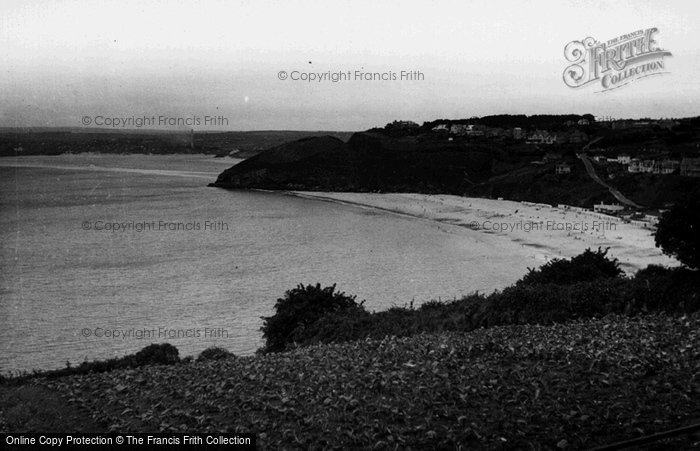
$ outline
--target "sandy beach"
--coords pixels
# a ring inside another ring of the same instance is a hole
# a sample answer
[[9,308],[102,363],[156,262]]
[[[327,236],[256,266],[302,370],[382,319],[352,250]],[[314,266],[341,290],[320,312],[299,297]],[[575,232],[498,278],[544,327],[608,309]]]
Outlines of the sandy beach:
[[440,223],[444,227],[458,227],[471,229],[476,240],[489,244],[498,252],[505,252],[532,260],[534,267],[539,266],[554,258],[570,258],[588,249],[609,248],[608,257],[617,258],[626,273],[630,274],[651,264],[678,266],[679,262],[665,255],[655,245],[651,229],[632,224],[592,216],[581,212],[539,206],[512,201],[462,197],[450,195],[430,195],[406,193],[374,194],[368,193],[294,192],[295,195],[321,199],[377,209]]

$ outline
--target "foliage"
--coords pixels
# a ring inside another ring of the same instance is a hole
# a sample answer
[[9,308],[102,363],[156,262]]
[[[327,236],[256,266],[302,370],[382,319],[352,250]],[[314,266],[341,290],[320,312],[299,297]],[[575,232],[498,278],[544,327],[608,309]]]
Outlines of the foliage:
[[[700,278],[691,269],[650,266],[628,279],[611,275],[617,263],[589,250],[572,260],[591,281],[571,282],[563,269],[562,283],[521,283],[487,296],[476,293],[452,302],[429,302],[414,310],[413,305],[370,314],[354,298],[329,287],[299,285],[277,301],[275,316],[266,319],[263,330],[278,333],[265,338],[279,338],[284,352],[237,358],[219,358],[231,353],[219,348],[207,348],[192,365],[152,366],[147,363],[177,362],[177,349],[170,345],[151,345],[135,355],[68,368],[61,378],[37,378],[34,382],[48,393],[60,393],[110,431],[215,432],[256,431],[261,449],[389,449],[400,447],[419,449],[520,449],[589,448],[683,426],[700,415],[698,375],[700,371]],[[118,370],[101,374],[99,364]]]
[[[633,318],[613,315],[602,318],[549,326],[527,325],[479,329],[469,333],[445,333],[307,347],[287,352],[211,362],[205,370],[201,364],[151,367],[38,382],[71,400],[71,404],[109,425],[106,430],[142,432],[177,432],[194,431],[206,433],[256,431],[259,449],[550,449],[588,449],[684,426],[700,417],[698,375],[700,371],[700,313],[686,316],[644,315]],[[665,449],[680,449],[675,443],[664,443]]]
[[271,352],[281,351],[290,347],[304,336],[304,330],[324,315],[328,313],[349,309],[356,311],[364,310],[361,303],[357,304],[355,296],[346,296],[344,292],[335,292],[336,284],[323,288],[317,282],[316,286],[310,285],[304,287],[301,283],[295,288],[286,292],[284,298],[278,299],[275,308],[275,315],[262,318],[264,322],[261,330],[266,341],[266,351]]
[[161,344],[151,344],[141,350],[135,354],[134,359],[136,363],[136,366],[151,365],[167,365],[174,364],[179,362],[179,351],[174,345],[167,343]]
[[664,254],[675,257],[682,263],[692,269],[700,269],[700,189],[696,189],[677,202],[673,207],[662,214],[657,225],[657,229],[654,235],[656,246],[661,248]]
[[197,359],[197,362],[203,361],[214,360],[218,360],[232,358],[237,357],[232,353],[226,349],[217,347],[210,347],[201,352]]
[[[636,315],[653,311],[672,313],[692,313],[700,310],[700,279],[695,271],[682,268],[668,268],[652,266],[640,271],[632,278],[612,277],[618,270],[616,261],[604,258],[605,252],[589,250],[571,260],[575,263],[566,267],[555,280],[569,283],[524,284],[520,283],[487,296],[476,293],[451,302],[429,301],[417,308],[395,306],[385,311],[370,313],[362,309],[342,309],[325,313],[306,327],[298,328],[294,334],[295,346],[336,343],[366,339],[381,339],[388,336],[402,337],[428,333],[473,331],[478,328],[505,325],[536,324],[549,325],[579,319],[602,317],[611,314]],[[565,272],[570,271],[575,268],[592,280],[573,283]],[[541,280],[553,277],[545,271],[555,272],[559,265],[552,265],[555,270],[544,270],[545,276]],[[269,351],[262,348],[261,353]]]
[[529,268],[529,273],[516,283],[516,286],[525,286],[551,284],[565,285],[582,282],[586,282],[604,278],[616,278],[623,274],[617,259],[610,260],[606,257],[609,247],[603,252],[599,247],[596,253],[587,248],[583,253],[568,260],[556,259],[550,261],[538,269]]

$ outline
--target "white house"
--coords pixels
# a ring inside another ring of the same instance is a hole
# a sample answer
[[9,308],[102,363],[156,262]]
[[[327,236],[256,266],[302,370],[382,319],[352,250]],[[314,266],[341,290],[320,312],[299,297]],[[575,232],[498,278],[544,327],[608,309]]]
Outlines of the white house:
[[556,174],[569,174],[571,171],[571,166],[565,162],[561,162],[556,164],[555,169]]
[[594,210],[595,212],[614,213],[624,210],[625,207],[621,205],[617,204],[613,204],[607,205],[603,203],[599,204],[595,204],[594,206]]
[[617,162],[621,164],[630,164],[631,159],[630,155],[624,153],[617,156]]

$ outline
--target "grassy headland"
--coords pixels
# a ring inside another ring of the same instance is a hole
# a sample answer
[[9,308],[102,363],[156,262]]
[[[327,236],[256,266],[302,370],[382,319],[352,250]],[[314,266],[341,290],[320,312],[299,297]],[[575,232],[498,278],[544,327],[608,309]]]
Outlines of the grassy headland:
[[[624,165],[612,160],[623,154],[642,160],[672,160],[679,162],[683,157],[698,158],[698,118],[684,119],[668,129],[642,122],[621,130],[611,129],[610,123],[575,125],[580,116],[542,116],[495,116],[462,120],[438,120],[405,128],[393,124],[356,133],[346,142],[328,136],[309,138],[280,145],[253,156],[223,172],[211,186],[236,189],[249,188],[280,190],[368,192],[405,192],[499,198],[553,204],[560,203],[589,208],[596,204],[618,202],[613,195],[589,176],[576,154],[585,150],[599,158],[595,164],[598,175],[638,204],[648,208],[662,208],[676,201],[681,194],[698,186],[698,178],[680,175],[679,169],[667,174],[630,173]],[[565,162],[570,166],[570,173],[556,173],[556,164]],[[530,138],[539,134],[549,136],[555,142],[543,143]],[[471,132],[458,127],[474,127]],[[514,129],[520,130],[516,139]]]

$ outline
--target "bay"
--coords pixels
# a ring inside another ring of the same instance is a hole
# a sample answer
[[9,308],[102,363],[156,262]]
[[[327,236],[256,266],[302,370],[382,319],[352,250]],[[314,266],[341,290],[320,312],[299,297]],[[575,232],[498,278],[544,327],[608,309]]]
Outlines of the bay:
[[211,346],[223,347],[239,355],[250,355],[262,345],[261,317],[272,315],[275,301],[298,284],[336,285],[338,290],[358,297],[370,311],[438,299],[449,300],[475,291],[488,292],[505,287],[524,274],[528,262],[503,253],[499,247],[479,241],[472,232],[464,228],[357,206],[260,191],[228,191],[205,186],[236,161],[200,155],[165,156],[80,154],[45,157],[20,157],[0,160],[0,274],[0,371],[51,369],[88,360],[118,357],[137,351],[151,343],[171,342],[184,355],[194,355]]

